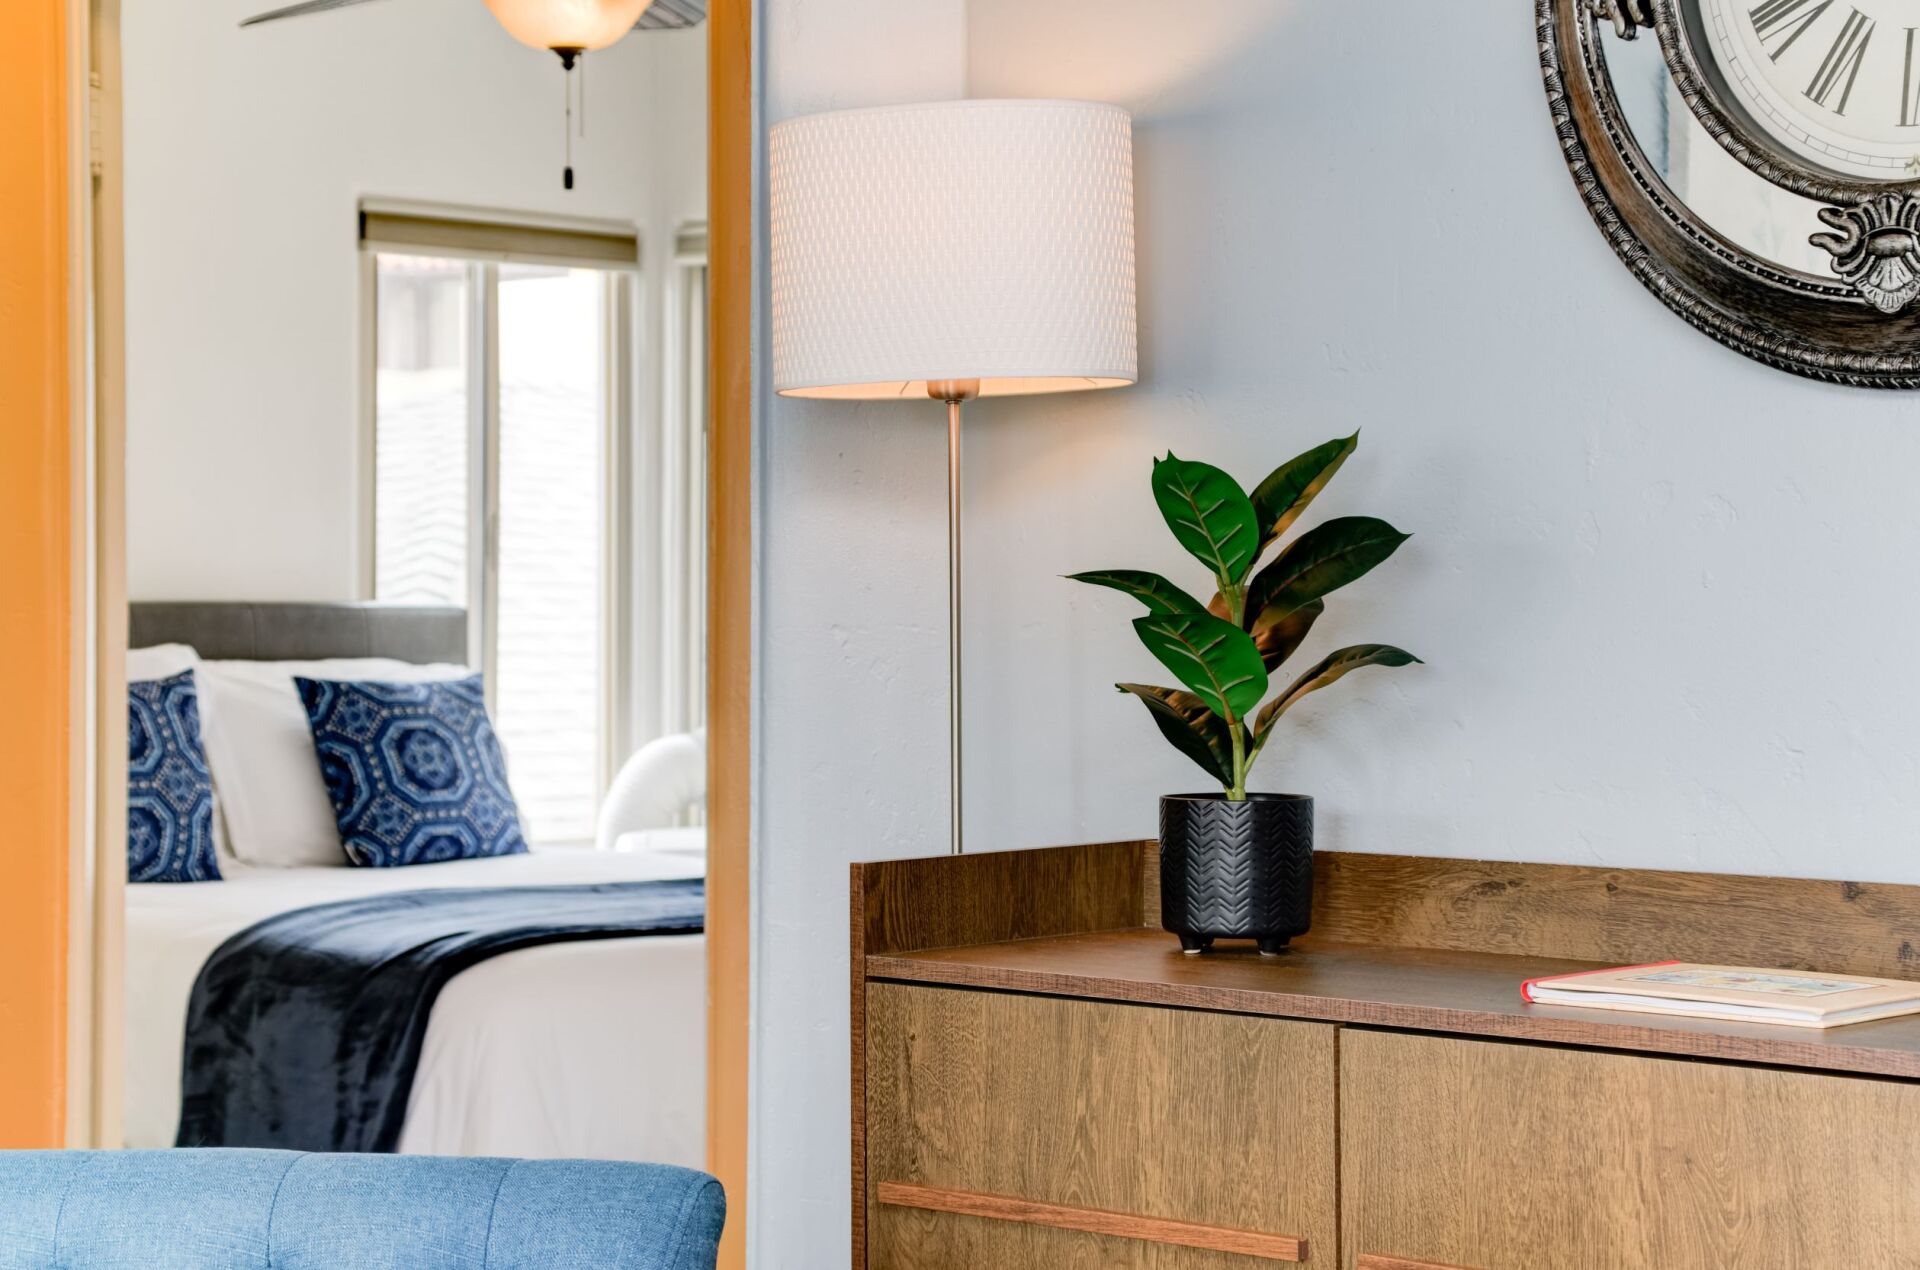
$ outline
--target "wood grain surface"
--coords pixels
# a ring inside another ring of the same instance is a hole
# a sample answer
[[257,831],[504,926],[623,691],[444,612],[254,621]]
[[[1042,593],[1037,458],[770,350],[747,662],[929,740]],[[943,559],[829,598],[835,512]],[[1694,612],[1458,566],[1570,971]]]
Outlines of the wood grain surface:
[[746,1263],[750,1014],[750,853],[753,608],[753,283],[754,43],[752,0],[712,0],[708,7],[709,357],[707,753],[707,1162],[725,1187],[729,1211],[719,1253],[719,1270],[740,1270]]
[[1261,958],[1248,947],[1185,957],[1171,935],[1142,928],[867,958],[866,971],[871,978],[1014,991],[1678,1055],[1920,1079],[1920,1015],[1821,1030],[1525,1004],[1518,987],[1528,977],[1596,968],[1595,963],[1547,957],[1308,943],[1279,958]]
[[865,951],[870,954],[1020,939],[1095,930],[1143,926],[1147,918],[1141,907],[1142,845],[1136,841],[1033,850],[854,864],[855,910]]
[[1312,941],[1513,954],[1624,964],[1666,959],[1920,979],[1920,887],[1908,885],[1322,852],[1317,856]]
[[[1613,963],[1671,959],[1920,979],[1920,886],[1340,852],[1317,852],[1313,928],[1308,941],[1499,953]],[[1158,924],[1158,849],[1151,841],[883,862],[854,866],[870,954]]]
[[[126,766],[128,715],[124,700],[128,638],[126,500],[126,335],[123,86],[120,0],[92,0],[89,53],[100,86],[91,106],[99,159],[92,190],[94,438],[94,573],[93,812],[95,825],[123,825],[127,816]],[[69,1113],[67,1145],[116,1150],[124,1145],[126,871],[119,838],[97,833],[93,844],[90,991],[92,1047],[85,1117]]]
[[1335,1248],[1335,1035],[1331,1027],[1267,1019],[877,983],[868,1002],[867,1264],[874,1270],[978,1270],[982,1267],[1047,1267],[1052,1270],[1150,1266],[1153,1270],[1252,1270],[1267,1262],[1248,1255],[878,1204],[878,1182],[899,1183],[1228,1229],[1288,1235],[1321,1250]]
[[1158,856],[1139,841],[1034,850],[852,864],[849,878],[852,1267],[866,1268],[866,958],[868,954],[983,943],[1092,930],[1141,927],[1148,912],[1141,907],[1141,869]]
[[1275,1261],[1300,1262],[1306,1258],[1306,1242],[1286,1236],[1041,1202],[1013,1197],[881,1181],[875,1188],[878,1204],[1119,1237],[1149,1243],[1245,1254]]
[[1920,1210],[1913,1178],[1920,1173],[1920,1087],[1901,1083],[1404,1034],[1345,1031],[1341,1043],[1343,1247],[1356,1266],[1371,1266],[1360,1253],[1402,1258],[1372,1265],[1460,1264],[1486,1270],[1854,1270],[1920,1267]]
[[[1337,1247],[1309,1221],[1150,1204],[1117,1181],[1085,1181],[1084,1172],[1124,1167],[1108,1146],[1092,1151],[1089,1063],[1146,1107],[1131,1129],[1106,1125],[1097,1137],[1179,1137],[1195,1105],[1207,1116],[1207,1089],[1144,1091],[1134,1069],[1191,1077],[1178,1037],[1154,1029],[1209,1027],[1238,1015],[1346,1024],[1338,1044],[1375,1044],[1375,1027],[1582,1048],[1568,1051],[1421,1036],[1395,1039],[1467,1046],[1478,1077],[1536,1054],[1634,1066],[1631,1054],[1716,1059],[1801,1072],[1648,1060],[1648,1072],[1699,1070],[1673,1086],[1747,1132],[1738,1152],[1793,1156],[1793,1142],[1761,1142],[1768,1099],[1804,1121],[1814,1160],[1845,1147],[1859,1117],[1914,1116],[1920,1085],[1816,1075],[1842,1072],[1920,1082],[1920,1017],[1817,1030],[1528,1005],[1517,994],[1524,978],[1663,958],[1919,978],[1920,887],[1340,853],[1317,857],[1315,931],[1278,960],[1225,944],[1204,957],[1187,957],[1157,928],[1157,849],[1153,843],[1116,844],[855,866],[851,897],[855,1266],[931,1270],[963,1265],[1180,1265],[1188,1261],[1123,1260],[1112,1237],[1039,1230],[1004,1246],[973,1229],[989,1223],[948,1213],[893,1211],[869,1248],[864,1222],[879,1181],[1306,1237],[1324,1259]],[[1369,1230],[1379,1240],[1340,1246],[1343,1264],[1373,1270],[1660,1264],[1583,1249],[1578,1258],[1486,1261],[1464,1247],[1395,1242],[1397,1229]],[[1865,1259],[1822,1261],[1845,1235],[1827,1227],[1782,1241],[1802,1260],[1667,1261],[1666,1265],[1920,1266],[1920,1255],[1865,1244]],[[1706,1139],[1665,1149],[1663,1182],[1712,1167],[1705,1194],[1734,1211],[1739,1170],[1724,1147]],[[1581,1166],[1612,1183],[1632,1142],[1587,1140]],[[1178,1008],[1122,1013],[1123,1032],[1070,1022],[1090,1002]],[[1894,1176],[1920,1162],[1871,1133],[1859,1147]],[[1688,1220],[1735,1230],[1726,1246],[1746,1255],[1748,1219],[1697,1210]],[[1619,1097],[1672,1101],[1682,1096],[1613,1076]],[[1425,1101],[1437,1129],[1461,1090],[1455,1081]],[[1481,1141],[1505,1141],[1492,1119],[1503,1095],[1473,1090],[1487,1101]],[[882,999],[933,1004],[870,1019],[869,1005]],[[1063,1173],[1076,1179],[1065,1191],[1037,1194],[1034,1186]],[[1822,1129],[1814,1105],[1831,1095],[1839,1118]],[[1395,1076],[1411,1091],[1428,1079],[1416,1065]],[[1790,1166],[1770,1163],[1754,1174],[1764,1187]],[[901,997],[933,986],[985,990]],[[1005,1135],[1045,1127],[1017,1150]],[[1350,1118],[1362,1093],[1357,1088],[1338,1097]],[[1243,1093],[1238,1106],[1267,1114],[1261,1099]],[[1815,1200],[1844,1207],[1838,1196],[1814,1188]],[[1023,1019],[996,1012],[1067,1010]]]

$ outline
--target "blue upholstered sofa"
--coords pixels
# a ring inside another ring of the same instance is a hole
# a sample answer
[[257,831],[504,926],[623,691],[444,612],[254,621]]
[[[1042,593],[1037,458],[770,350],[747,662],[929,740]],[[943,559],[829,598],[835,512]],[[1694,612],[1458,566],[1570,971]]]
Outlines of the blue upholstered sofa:
[[587,1161],[524,1161],[233,1150],[0,1152],[0,1270],[544,1270],[579,1267],[595,1270],[713,1270],[725,1206],[720,1184],[704,1174],[663,1166]]

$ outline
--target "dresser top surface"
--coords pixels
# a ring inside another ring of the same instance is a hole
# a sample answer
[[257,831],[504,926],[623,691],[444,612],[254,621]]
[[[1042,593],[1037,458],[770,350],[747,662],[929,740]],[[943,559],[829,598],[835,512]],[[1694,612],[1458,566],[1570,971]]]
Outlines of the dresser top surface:
[[1221,945],[1207,954],[1185,956],[1172,936],[1156,929],[1132,928],[866,956],[867,978],[1213,1010],[1863,1074],[1920,1080],[1920,1015],[1821,1030],[1528,1004],[1518,994],[1523,979],[1598,968],[1606,963],[1495,953],[1398,948],[1305,940],[1279,958],[1262,958],[1250,946]]

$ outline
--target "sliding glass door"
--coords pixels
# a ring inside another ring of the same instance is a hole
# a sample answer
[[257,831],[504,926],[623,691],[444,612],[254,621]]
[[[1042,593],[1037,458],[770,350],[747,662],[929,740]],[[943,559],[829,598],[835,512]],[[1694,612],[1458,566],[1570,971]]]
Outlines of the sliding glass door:
[[607,680],[609,513],[603,476],[608,464],[608,290],[604,273],[506,264],[498,269],[499,356],[498,499],[494,551],[497,566],[492,626],[498,724],[509,753],[516,790],[537,840],[590,841],[604,778],[608,720],[603,705],[615,697]]
[[465,605],[529,837],[543,845],[590,842],[618,725],[619,688],[613,634],[619,597],[615,517],[628,346],[628,272],[547,264],[498,262],[380,252],[374,256],[376,349],[374,400],[373,595],[380,600]]

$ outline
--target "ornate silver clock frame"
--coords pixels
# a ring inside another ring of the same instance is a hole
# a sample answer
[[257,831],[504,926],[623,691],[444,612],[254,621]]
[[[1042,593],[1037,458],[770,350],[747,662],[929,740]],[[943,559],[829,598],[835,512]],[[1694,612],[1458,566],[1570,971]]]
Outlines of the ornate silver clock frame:
[[[1865,182],[1807,164],[1772,141],[1723,89],[1711,64],[1701,61],[1682,0],[1536,0],[1536,27],[1546,94],[1565,160],[1593,218],[1629,271],[1681,317],[1725,345],[1776,368],[1832,382],[1882,388],[1920,388],[1920,167],[1911,182]],[[1707,135],[1742,165],[1770,183],[1821,204],[1809,219],[1807,239],[1832,259],[1825,276],[1780,264],[1733,242],[1674,195],[1630,128],[1608,69],[1604,43],[1631,38],[1649,29],[1657,35],[1671,81]]]

